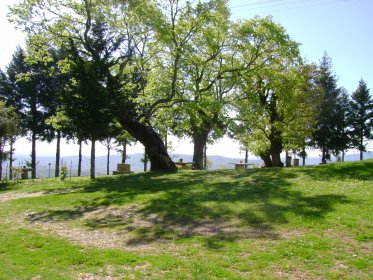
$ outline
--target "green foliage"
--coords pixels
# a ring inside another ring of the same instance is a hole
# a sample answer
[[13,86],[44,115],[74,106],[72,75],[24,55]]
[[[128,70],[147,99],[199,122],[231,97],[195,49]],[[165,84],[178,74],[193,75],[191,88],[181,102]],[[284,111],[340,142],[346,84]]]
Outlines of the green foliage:
[[65,181],[68,175],[68,168],[66,164],[64,164],[61,166],[60,175],[60,179],[61,181]]
[[305,139],[312,134],[320,99],[313,87],[315,67],[311,65],[303,65],[299,55],[298,44],[290,39],[281,26],[273,22],[271,18],[255,18],[236,25],[237,49],[237,54],[243,63],[247,63],[249,67],[242,66],[245,70],[238,81],[238,89],[234,104],[237,114],[232,130],[243,146],[255,154],[261,156],[267,166],[282,166],[279,156],[283,149],[296,150],[303,148]]
[[337,103],[341,90],[341,89],[337,87],[337,79],[336,75],[332,70],[332,62],[330,57],[325,53],[321,61],[320,60],[319,71],[316,81],[316,85],[323,97],[321,108],[318,118],[317,128],[315,132],[314,132],[312,145],[315,147],[320,149],[322,153],[322,163],[326,163],[330,158],[333,150],[338,150],[337,125],[338,120],[337,107]]
[[351,124],[353,128],[352,133],[352,141],[353,147],[357,148],[360,152],[361,158],[362,160],[362,154],[366,149],[366,140],[373,139],[372,128],[373,130],[373,100],[366,83],[360,79],[358,87],[352,94],[350,103],[351,109]]

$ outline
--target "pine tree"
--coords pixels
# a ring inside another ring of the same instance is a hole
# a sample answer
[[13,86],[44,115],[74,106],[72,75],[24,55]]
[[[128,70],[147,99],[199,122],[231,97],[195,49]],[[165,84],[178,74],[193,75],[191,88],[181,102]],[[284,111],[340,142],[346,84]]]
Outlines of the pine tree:
[[314,134],[314,138],[311,145],[320,149],[322,153],[321,163],[325,163],[330,159],[332,151],[336,149],[337,145],[337,118],[338,120],[337,111],[337,101],[341,90],[337,86],[337,80],[336,76],[332,71],[332,65],[331,58],[325,53],[319,65],[319,74],[316,83],[318,88],[323,96],[323,100],[317,124],[317,129]]
[[373,138],[372,132],[373,120],[373,101],[366,84],[362,78],[356,90],[352,95],[351,106],[351,121],[353,129],[352,134],[352,141],[353,147],[357,148],[360,152],[360,160],[363,160],[363,152],[366,151],[366,141]]
[[345,153],[351,146],[351,136],[350,121],[351,109],[349,96],[346,90],[342,87],[341,92],[336,101],[336,128],[335,141],[333,150],[333,154],[338,157],[341,156],[342,163],[344,161],[344,157]]

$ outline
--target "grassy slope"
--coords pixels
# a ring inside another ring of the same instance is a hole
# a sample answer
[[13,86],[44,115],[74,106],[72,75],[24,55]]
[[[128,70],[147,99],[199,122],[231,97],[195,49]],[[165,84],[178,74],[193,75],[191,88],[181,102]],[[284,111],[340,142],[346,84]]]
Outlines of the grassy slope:
[[[260,169],[243,171],[185,172],[170,175],[156,174],[137,174],[120,177],[103,177],[91,182],[85,178],[64,182],[54,180],[28,181],[0,185],[0,262],[0,279],[75,279],[89,277],[116,279],[129,278],[148,279],[238,279],[263,278],[352,279],[370,279],[373,275],[372,245],[373,241],[373,161],[356,162],[304,168]],[[114,236],[119,238],[118,246],[93,246],[84,240],[101,233],[103,241]],[[53,229],[60,228],[81,232],[83,237],[71,241]],[[26,193],[33,193],[35,197],[24,197]],[[11,195],[19,198],[10,200]]]

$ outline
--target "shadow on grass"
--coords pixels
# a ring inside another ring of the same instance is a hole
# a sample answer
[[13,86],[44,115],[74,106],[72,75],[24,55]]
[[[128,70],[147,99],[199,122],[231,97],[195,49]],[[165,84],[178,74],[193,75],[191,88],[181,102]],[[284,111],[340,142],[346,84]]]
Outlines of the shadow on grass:
[[19,189],[19,185],[18,187],[17,184],[13,181],[0,181],[0,193],[3,192],[13,190]]
[[297,170],[313,179],[318,180],[327,181],[336,179],[341,180],[352,179],[362,181],[373,181],[373,160],[364,160],[364,161],[349,163],[351,162],[341,163],[329,163],[325,165],[314,166],[310,167],[300,168]]
[[[180,239],[195,236],[205,236],[207,246],[214,248],[218,240],[227,242],[245,238],[266,238],[275,239],[280,238],[275,226],[288,223],[296,216],[301,216],[306,219],[323,219],[327,213],[333,211],[336,204],[349,202],[344,195],[323,194],[312,196],[308,196],[292,187],[290,179],[298,177],[297,173],[292,173],[283,169],[259,169],[240,172],[232,171],[202,172],[188,172],[168,175],[160,174],[138,174],[108,178],[99,178],[80,191],[86,193],[101,192],[102,196],[93,200],[84,201],[81,206],[71,210],[46,211],[29,215],[29,221],[34,222],[41,221],[48,222],[73,220],[83,218],[85,214],[99,209],[104,209],[99,216],[85,219],[85,225],[91,229],[114,228],[119,229],[131,234],[132,238],[127,242],[131,245],[160,241],[166,239]],[[311,177],[320,176],[320,172],[316,175],[311,174],[313,169],[303,171]],[[333,176],[339,176],[339,171]]]

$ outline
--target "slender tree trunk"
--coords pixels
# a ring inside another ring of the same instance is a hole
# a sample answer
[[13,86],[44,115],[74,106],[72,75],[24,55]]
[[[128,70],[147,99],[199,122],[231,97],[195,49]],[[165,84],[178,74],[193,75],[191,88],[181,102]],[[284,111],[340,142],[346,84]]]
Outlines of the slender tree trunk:
[[82,158],[82,142],[79,138],[78,142],[79,144],[79,148],[78,163],[78,174],[77,174],[80,178],[81,174]]
[[148,158],[147,153],[145,148],[144,155],[144,172],[147,172],[147,168]]
[[326,164],[326,150],[325,143],[322,147],[322,159],[321,160],[322,164]]
[[110,169],[109,171],[110,165],[110,150],[111,150],[108,146],[107,151],[107,175],[111,174],[110,173]]
[[193,157],[193,161],[195,169],[199,170],[203,170],[204,168],[204,163],[203,165],[204,157],[204,148],[206,145],[208,134],[208,132],[202,132],[204,133],[200,133],[193,135],[194,149]]
[[123,145],[122,158],[122,162],[123,164],[126,163],[127,155],[127,142],[125,142],[127,141],[123,142],[122,147]]
[[14,139],[15,138],[11,137],[10,142],[10,148],[9,165],[9,180],[12,180],[13,178],[13,160],[14,162],[13,158],[14,150],[13,152]]
[[32,132],[32,144],[31,161],[32,175],[32,179],[35,179],[36,177],[36,136],[34,132]]
[[247,163],[248,165],[248,153],[249,153],[248,149],[245,149],[245,165],[246,163],[245,168],[246,170],[248,168]]
[[364,145],[363,141],[364,143],[364,138],[363,129],[361,128],[360,143],[360,161],[364,160],[363,159],[363,152],[364,148],[363,143]]
[[302,155],[302,165],[305,166],[306,160],[306,153],[305,146],[303,146]]
[[346,161],[345,160],[345,150],[342,150],[342,162]]
[[59,177],[60,165],[59,167],[60,159],[60,147],[61,137],[61,133],[59,130],[57,133],[57,139],[56,154],[55,171],[55,177],[57,178]]
[[92,139],[91,144],[91,151],[90,168],[90,177],[91,179],[95,179],[95,146],[96,142],[95,139]]
[[2,168],[3,160],[3,154],[4,150],[2,142],[0,140],[0,180],[2,180],[2,174],[3,166]]

